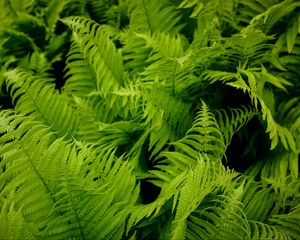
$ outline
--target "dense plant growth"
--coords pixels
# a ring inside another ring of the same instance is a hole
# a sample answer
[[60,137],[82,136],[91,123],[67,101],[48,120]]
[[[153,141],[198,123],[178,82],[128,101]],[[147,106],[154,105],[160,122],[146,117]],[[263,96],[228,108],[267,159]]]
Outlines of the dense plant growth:
[[300,193],[299,164],[300,140],[300,0],[114,0],[0,0],[0,186],[0,239],[225,239],[300,239]]

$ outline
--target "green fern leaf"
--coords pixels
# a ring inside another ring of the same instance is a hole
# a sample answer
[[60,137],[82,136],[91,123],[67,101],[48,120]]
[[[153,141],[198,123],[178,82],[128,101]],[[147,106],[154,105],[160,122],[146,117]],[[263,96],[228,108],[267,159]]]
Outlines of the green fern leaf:
[[225,144],[227,147],[230,143],[233,135],[237,132],[245,125],[257,114],[257,110],[249,108],[249,107],[242,106],[241,108],[229,109],[229,113],[227,113],[224,109],[218,110],[217,110],[215,114],[218,122],[219,127],[220,125],[220,130],[224,136]]
[[96,79],[96,74],[93,68],[90,63],[86,62],[82,53],[77,43],[73,42],[69,51],[67,62],[67,72],[65,76],[67,80],[63,88],[67,94],[73,94],[80,97],[84,97],[89,94],[96,89],[97,84]]
[[[47,27],[49,28],[49,34],[50,34],[54,33],[57,21],[59,20],[60,14],[68,0],[61,0],[63,1],[55,0],[51,0],[47,8],[45,15]],[[48,37],[50,37],[49,35]]]
[[[201,227],[201,220],[196,220],[193,218],[189,219],[198,208],[204,202],[206,197],[213,192],[217,191],[220,186],[226,186],[235,174],[225,171],[223,167],[215,165],[210,162],[200,158],[194,169],[190,170],[182,187],[178,201],[175,217],[172,223],[172,233],[171,239],[183,239],[188,234],[194,233],[197,237],[206,235],[204,230],[203,232],[203,226],[208,226],[208,230],[212,227],[207,220],[203,221],[203,225]],[[215,228],[212,234],[208,239],[218,237],[214,239],[219,239],[218,234],[227,240],[225,233],[226,226],[221,234],[220,230]],[[219,220],[216,213],[219,211],[217,207],[212,207],[211,209],[216,212],[210,216],[217,221],[213,223],[216,225],[219,224],[223,226],[225,219]],[[231,239],[234,239],[235,233],[231,232]],[[221,210],[220,209],[220,214],[229,215]],[[227,211],[231,211],[232,207],[224,210]],[[192,224],[190,224],[190,219],[194,220]],[[241,219],[243,218],[235,214],[235,217],[239,217]],[[229,227],[234,228],[232,223]],[[200,222],[200,226],[196,223]]]
[[38,239],[38,229],[32,224],[28,223],[24,217],[23,217],[21,209],[20,208],[17,212],[14,208],[13,204],[10,205],[8,200],[7,199],[2,207],[1,205],[0,220],[0,239],[5,239],[9,240],[22,239],[26,240],[29,239]]
[[42,125],[36,122],[31,118],[18,116],[10,112],[2,111],[0,117],[0,125],[1,133],[6,133],[0,141],[0,155],[2,159],[0,163],[1,168],[6,168],[5,172],[0,175],[0,180],[6,182],[4,189],[1,190],[0,197],[2,199],[6,197],[11,196],[16,209],[21,209],[22,214],[26,222],[32,222],[38,230],[44,229],[51,218],[48,218],[53,204],[55,200],[54,195],[54,187],[55,183],[50,181],[57,177],[63,163],[67,158],[69,150],[68,145],[64,143],[62,139],[56,140],[51,132]]
[[207,105],[202,101],[202,108],[200,109],[191,129],[187,131],[186,135],[187,136],[175,143],[175,146],[182,150],[186,155],[192,157],[190,158],[196,159],[199,153],[204,154],[211,156],[216,159],[220,159],[223,155],[225,151],[225,147],[222,135],[220,131],[217,123],[214,116],[210,111]]
[[73,32],[74,40],[77,44],[84,57],[85,61],[92,66],[96,75],[96,88],[99,92],[105,96],[107,94],[111,91],[115,91],[121,86],[123,85],[123,65],[122,61],[121,52],[117,50],[113,42],[109,37],[106,31],[102,28],[95,22],[89,19],[80,17],[70,17],[62,20]]
[[181,17],[175,6],[171,2],[167,0],[131,0],[129,4],[130,25],[136,33],[148,33],[152,34],[157,31],[173,33],[176,33],[184,27],[179,23]]
[[25,115],[30,115],[35,117],[37,121],[39,121],[50,127],[60,136],[66,136],[67,139],[74,135],[78,125],[74,110],[68,105],[67,100],[56,91],[53,88],[50,84],[46,84],[40,79],[34,76],[20,68],[19,68],[5,72],[5,75],[10,92],[16,105],[15,108],[18,113]]

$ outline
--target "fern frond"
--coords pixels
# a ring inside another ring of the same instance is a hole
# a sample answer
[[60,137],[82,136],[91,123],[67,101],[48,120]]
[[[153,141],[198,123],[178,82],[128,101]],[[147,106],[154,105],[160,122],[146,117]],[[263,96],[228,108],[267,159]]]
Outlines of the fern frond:
[[275,223],[279,225],[276,226],[277,229],[290,236],[291,236],[291,238],[295,239],[299,238],[300,234],[300,227],[299,223],[300,219],[300,205],[297,205],[292,211],[286,214],[276,215],[275,215],[272,217],[271,217],[270,221]]
[[97,129],[96,127],[97,132],[89,134],[89,136],[85,137],[86,132],[82,131],[79,135],[82,134],[82,139],[90,143],[94,143],[96,145],[104,147],[106,146],[115,147],[119,147],[123,150],[127,149],[128,150],[130,149],[144,128],[144,126],[134,121],[120,121],[110,124],[103,124],[99,123]]
[[229,145],[234,134],[240,130],[243,126],[247,124],[249,120],[250,120],[257,114],[257,110],[247,107],[243,106],[240,108],[229,109],[229,113],[223,109],[217,110],[215,114],[217,120],[220,127],[220,130],[224,138],[225,146]]
[[73,94],[80,97],[84,97],[89,94],[96,89],[97,84],[96,75],[95,71],[91,65],[91,63],[87,62],[84,58],[84,56],[76,42],[73,42],[69,51],[68,56],[66,63],[66,67],[67,71],[65,77],[67,80],[63,88],[64,92],[68,94]]
[[7,40],[0,46],[4,49],[2,49],[4,55],[8,55],[19,57],[23,57],[23,56],[38,50],[38,47],[30,36],[22,32],[11,29],[6,29],[8,30],[1,31],[2,38]]
[[175,8],[177,7],[170,2],[172,1],[164,0],[146,0],[148,1],[142,0],[143,1],[137,0],[130,0],[129,6],[130,26],[135,32],[140,33],[148,33],[152,34],[157,31],[173,33],[177,33],[181,30],[183,26],[180,22],[181,17],[179,11]]
[[279,1],[275,0],[266,1],[260,0],[248,0],[242,1],[244,0],[239,0],[238,3],[236,18],[239,24],[239,25],[246,24],[251,24],[260,14],[264,14],[269,8],[275,5]]
[[219,164],[225,152],[225,147],[223,137],[215,118],[209,110],[208,106],[202,101],[202,108],[198,113],[192,126],[186,133],[185,137],[173,143],[176,151],[167,151],[161,152],[159,156],[164,159],[156,166],[161,171],[159,172],[155,170],[151,171],[155,176],[164,181],[171,179],[188,168],[190,167],[194,167],[197,162],[199,155],[205,159],[209,159],[217,164]]
[[213,0],[208,2],[200,0],[201,1],[193,0],[182,0],[178,8],[192,8],[193,10],[191,14],[190,13],[190,17],[195,18],[199,18],[204,16],[205,15],[210,15],[210,16],[215,18],[219,18],[220,22],[225,22],[230,24],[235,27],[234,19],[235,13],[234,9],[237,1],[233,0],[227,1],[225,2],[217,0]]
[[152,156],[160,152],[164,146],[168,142],[172,142],[184,136],[185,132],[189,127],[192,121],[192,117],[189,110],[192,106],[188,103],[183,102],[179,97],[173,96],[166,92],[164,92],[155,86],[150,90],[150,93],[146,93],[145,97],[147,101],[146,107],[144,110],[144,116],[146,119],[146,123],[151,127],[149,149],[152,153],[151,154]]
[[293,42],[293,47],[288,47],[287,45],[287,41],[285,40],[287,33],[283,33],[277,40],[272,50],[272,53],[279,59],[279,63],[281,64],[284,71],[277,74],[279,74],[290,81],[290,82],[294,84],[294,89],[293,87],[292,91],[295,90],[295,92],[299,90],[299,85],[297,81],[294,80],[296,79],[299,74],[299,70],[298,72],[299,67],[300,45],[300,36],[296,36]]
[[[209,225],[208,221],[203,222],[203,224],[198,225],[201,220],[197,221],[197,217],[193,217],[193,215],[201,205],[207,201],[206,197],[215,192],[223,186],[227,186],[235,174],[227,171],[220,165],[215,165],[214,163],[205,160],[200,157],[195,167],[188,172],[186,180],[181,188],[176,210],[175,217],[172,223],[172,233],[171,239],[182,239],[186,236],[200,238],[198,237],[203,237],[204,230],[205,222]],[[232,202],[230,202],[224,213],[228,217],[228,212],[234,211]],[[225,219],[220,220],[220,222],[214,222],[215,226],[224,224]],[[220,229],[215,229],[213,235],[217,236],[217,231],[221,236]],[[211,207],[211,209],[217,212],[219,211],[217,207]],[[229,227],[234,227],[232,223]],[[235,219],[238,215],[234,215]]]
[[3,75],[6,77],[9,90],[15,104],[15,108],[17,112],[23,115],[29,115],[34,116],[36,120],[41,122],[50,127],[60,136],[66,135],[67,139],[74,135],[79,123],[74,110],[68,104],[67,100],[55,90],[50,84],[46,84],[40,79],[20,68],[8,71]]
[[203,12],[204,7],[204,3],[202,1],[188,0],[183,0],[178,7],[179,8],[193,8],[193,11],[191,15],[189,16],[192,17],[196,17],[202,10]]
[[106,1],[108,0],[101,1],[89,0],[85,0],[86,4],[86,8],[91,18],[99,23],[105,23],[107,22],[105,18],[106,13],[109,9],[110,7],[113,3],[113,1]]
[[99,25],[95,22],[87,18],[79,17],[69,17],[62,20],[73,32],[74,41],[76,42],[86,62],[92,66],[96,75],[96,89],[104,95],[104,96],[110,92],[116,90],[123,85],[123,65],[122,61],[121,52],[117,50],[113,42],[109,37],[105,30]]
[[64,3],[64,8],[61,14],[63,16],[86,16],[88,15],[86,7],[87,3],[87,0],[75,0],[69,1],[67,0],[65,4]]
[[127,17],[128,9],[128,2],[126,1],[117,2],[105,0],[103,1],[91,0],[87,0],[86,8],[91,18],[102,24],[107,24],[116,28],[116,29],[120,29],[124,24],[123,20],[127,21],[128,15]]
[[266,27],[266,31],[270,31],[278,21],[282,20],[284,17],[296,11],[297,7],[299,7],[300,5],[299,1],[295,0],[284,0],[286,1],[281,1],[276,4],[274,4],[268,8],[265,12],[257,16],[254,20],[254,22],[258,21],[259,20],[263,20],[264,24]]
[[284,150],[280,149],[274,150],[274,152],[270,154],[266,157],[260,158],[247,169],[245,173],[248,175],[255,177],[260,176],[263,181],[267,179],[272,179],[277,182],[284,183],[287,177],[290,175],[296,180],[299,174],[298,171],[299,166],[298,159],[298,153]]
[[271,239],[290,240],[294,238],[276,226],[274,226],[260,222],[249,220],[249,224],[251,228],[251,233],[252,239]]
[[205,73],[207,77],[206,78],[212,81],[217,81],[219,80],[226,83],[227,85],[243,90],[244,93],[248,93],[251,98],[253,104],[255,108],[259,110],[259,104],[261,109],[262,115],[262,119],[267,122],[267,127],[266,132],[268,132],[271,140],[271,149],[275,148],[280,140],[286,150],[290,149],[294,151],[296,150],[295,140],[292,134],[286,127],[281,125],[274,119],[273,106],[269,105],[272,103],[272,99],[274,99],[273,92],[265,88],[265,84],[268,83],[282,90],[286,91],[285,85],[291,85],[291,83],[279,76],[275,76],[270,73],[262,66],[261,72],[258,72],[254,69],[243,70],[243,69],[238,70],[237,74],[229,72],[225,72],[215,71],[212,72],[208,71]]
[[5,200],[4,204],[1,208],[0,215],[0,239],[14,240],[17,239],[38,239],[38,229],[36,229],[34,225],[27,222],[22,215],[21,209],[20,208],[17,212],[14,208],[14,204],[9,204],[9,200]]
[[276,197],[271,191],[271,189],[265,187],[251,180],[250,180],[244,185],[243,194],[241,200],[244,205],[244,211],[247,216],[247,219],[250,220],[260,222],[266,222],[268,215],[274,206],[273,205],[276,199]]
[[[258,186],[257,186],[250,181],[249,184],[239,183],[236,187],[232,183],[227,185],[227,191],[223,194],[205,198],[202,204],[200,204],[196,210],[191,213],[187,220],[186,237],[192,239],[196,238],[211,239],[282,239],[292,239],[293,236],[279,229],[277,225],[271,225],[265,221],[260,221],[254,220],[248,219],[248,214],[253,214],[249,208],[246,212],[244,203],[246,203],[245,199],[252,201],[258,201],[252,206],[259,210],[269,214],[270,208],[273,208],[272,203],[268,202],[263,202],[263,200],[255,197],[251,194],[256,191]],[[258,202],[263,203],[269,208],[265,209],[261,204],[257,205]],[[271,191],[267,191],[269,195]],[[266,187],[265,190],[269,190]]]
[[1,190],[0,197],[2,199],[8,196],[12,195],[12,201],[16,209],[21,209],[22,214],[26,222],[32,222],[40,232],[45,227],[50,219],[48,217],[51,211],[51,208],[55,200],[54,193],[54,187],[55,183],[51,179],[55,179],[58,175],[63,163],[67,159],[69,151],[68,145],[61,139],[56,140],[52,133],[41,124],[34,122],[32,118],[19,116],[15,115],[11,112],[2,111],[0,114],[0,128],[1,134],[5,134],[0,140],[0,155],[2,159],[0,163],[1,168],[7,169],[0,175],[0,180],[5,182],[4,189]]
[[152,81],[156,81],[163,82],[166,88],[169,88],[174,94],[180,92],[184,92],[185,89],[195,83],[198,82],[198,78],[194,76],[194,72],[196,67],[196,63],[192,60],[192,53],[191,49],[188,49],[189,45],[186,39],[181,35],[172,35],[165,33],[157,32],[151,36],[147,35],[142,36],[145,38],[147,46],[152,50],[150,55],[147,61],[148,65],[145,68],[144,72],[142,72],[143,79],[141,80],[148,82]]
[[187,132],[185,137],[173,144],[179,149],[187,156],[193,159],[196,159],[199,153],[202,154],[213,157],[215,159],[220,159],[223,155],[225,151],[225,147],[222,135],[214,115],[210,111],[208,106],[202,101],[202,106],[196,117],[192,127]]
[[151,49],[147,47],[145,38],[140,34],[138,34],[133,31],[129,29],[123,31],[122,35],[124,39],[123,57],[124,63],[124,68],[129,71],[129,74],[132,74],[136,72],[142,72],[146,66],[148,66],[147,60],[150,55]]
[[[47,229],[47,234],[50,238],[57,239],[63,239],[73,237],[77,238],[98,239],[121,239],[123,235],[126,220],[133,205],[136,201],[138,196],[138,190],[135,179],[126,165],[122,163],[122,159],[116,159],[113,151],[105,149],[99,155],[96,151],[89,148],[81,147],[77,158],[71,158],[66,169],[62,171],[58,180],[59,184],[56,187],[56,198],[60,200],[55,203],[52,214],[59,213],[62,215],[54,221],[51,221]],[[75,172],[74,167],[78,166]]]
[[[246,179],[242,180],[244,188],[243,194],[241,200],[244,205],[245,212],[251,228],[251,234],[252,238],[265,238],[288,239],[294,239],[295,237],[292,232],[286,231],[276,221],[277,217],[288,217],[288,214],[282,214],[285,210],[281,208],[287,208],[285,207],[296,209],[298,202],[295,198],[295,192],[299,191],[299,181],[291,181],[291,177],[287,177],[285,183],[281,182],[276,185],[271,179],[267,180],[266,181],[268,185],[261,184],[261,182],[254,182],[252,178],[248,178],[246,185],[245,182]],[[294,219],[296,223],[298,220]],[[296,214],[293,216],[297,216],[297,212]],[[293,214],[291,213],[292,218]]]
[[[58,21],[60,17],[60,14],[69,0],[51,0],[47,7],[47,8],[45,11],[45,20],[48,30],[48,34],[53,34],[55,30],[56,24]],[[47,36],[50,37],[50,36],[51,35]]]
[[32,73],[34,75],[39,77],[47,82],[53,82],[53,80],[50,75],[49,71],[51,70],[51,64],[44,53],[34,52],[33,53],[26,56],[19,60],[19,66],[25,70]]
[[[270,166],[270,159],[266,159],[265,166],[263,166],[264,170],[262,170],[262,173],[267,173],[262,177],[279,179],[284,180],[290,174],[294,179],[298,179],[298,174],[299,164],[297,158],[299,151],[299,136],[300,116],[299,99],[296,97],[286,101],[282,101],[278,108],[278,111],[274,114],[278,122],[282,125],[288,128],[295,140],[296,144],[296,152],[282,151],[278,151],[272,158],[272,162]],[[266,170],[268,168],[270,170]]]
[[175,206],[176,200],[178,198],[178,194],[181,187],[185,180],[186,176],[186,171],[182,172],[174,178],[169,181],[165,181],[161,186],[161,191],[159,195],[155,201],[146,205],[140,205],[142,204],[137,205],[133,208],[128,221],[128,230],[134,226],[138,226],[138,223],[153,219],[160,214],[160,213],[172,208],[172,199],[173,201],[173,211]]
[[237,61],[235,65],[239,65],[241,63],[247,62],[250,67],[255,67],[265,63],[266,62],[267,56],[268,51],[272,48],[272,45],[268,42],[274,38],[273,36],[269,36],[260,30],[249,27],[244,29],[239,33],[235,34],[230,38],[226,39],[226,41],[224,45],[225,49],[224,57],[225,57],[231,65],[233,61]]
[[[93,190],[89,190],[83,188],[77,179],[73,179],[69,176],[65,176],[59,179],[60,184],[57,185],[57,192],[56,197],[59,199],[54,206],[53,213],[61,213],[62,216],[49,223],[47,230],[48,237],[52,239],[79,238],[105,239],[106,235],[110,232],[108,228],[122,228],[122,226],[126,216],[122,210],[125,206],[122,204],[113,204],[112,202],[113,198],[107,194],[106,197],[103,196],[105,192],[111,193],[112,189],[105,186],[101,189]],[[108,233],[103,232],[108,230]]]

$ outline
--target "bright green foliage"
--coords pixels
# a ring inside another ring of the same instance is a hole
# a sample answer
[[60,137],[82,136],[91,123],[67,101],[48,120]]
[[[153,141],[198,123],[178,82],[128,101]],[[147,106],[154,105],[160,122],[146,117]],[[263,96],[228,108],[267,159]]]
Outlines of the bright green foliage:
[[299,167],[300,141],[300,0],[132,0],[122,1],[100,0],[0,0],[0,239],[162,239],[300,239],[300,190]]

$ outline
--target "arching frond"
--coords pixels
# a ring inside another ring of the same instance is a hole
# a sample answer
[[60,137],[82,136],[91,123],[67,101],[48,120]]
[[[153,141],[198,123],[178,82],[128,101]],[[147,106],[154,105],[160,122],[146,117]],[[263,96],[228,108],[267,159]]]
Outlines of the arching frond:
[[[279,239],[292,239],[293,235],[279,229],[277,225],[271,225],[259,220],[252,220],[250,215],[252,214],[251,209],[245,211],[244,203],[246,199],[256,201],[252,194],[254,194],[257,189],[251,184],[245,188],[244,183],[240,182],[234,189],[234,185],[227,185],[227,188],[223,194],[218,193],[212,196],[208,195],[203,202],[199,204],[195,210],[190,213],[186,221],[186,229],[181,229],[181,234],[185,234],[186,239],[244,239],[270,239],[274,238]],[[263,202],[262,198],[259,202],[264,204],[257,205],[257,203],[253,203],[252,207],[255,208],[255,212],[259,211],[268,214],[268,211],[274,206],[269,202],[275,199],[267,199],[271,195],[267,188],[263,188],[265,190],[257,193],[267,193],[263,195],[268,201]],[[215,187],[219,186],[217,181]],[[257,217],[254,212],[252,216]],[[268,207],[265,210],[264,206]]]
[[1,168],[5,168],[5,172],[1,173],[0,180],[6,183],[0,194],[0,199],[8,198],[14,205],[17,211],[21,211],[26,222],[32,222],[33,228],[40,230],[44,229],[50,220],[49,216],[53,204],[55,200],[54,191],[55,181],[51,181],[57,178],[63,162],[67,159],[70,149],[67,144],[60,139],[56,140],[51,132],[42,125],[35,122],[29,117],[18,116],[11,112],[2,111],[0,117],[0,128],[1,134],[5,134],[0,141],[0,155],[2,159],[0,163]]
[[144,35],[143,38],[145,38],[147,46],[151,49],[151,53],[147,61],[149,64],[142,73],[144,82],[159,81],[164,83],[165,87],[170,89],[174,94],[181,91],[184,92],[185,89],[193,84],[199,80],[193,74],[196,68],[196,64],[193,60],[191,56],[192,54],[186,39],[180,35],[175,35],[173,36],[169,34],[157,32],[152,36]]
[[165,151],[160,154],[160,157],[166,158],[160,164],[155,166],[163,171],[159,172],[155,170],[152,171],[154,175],[157,175],[157,177],[165,181],[169,179],[174,177],[185,170],[190,167],[194,167],[197,162],[197,158],[200,156],[211,161],[215,162],[216,165],[220,164],[222,158],[225,152],[225,147],[223,137],[221,133],[218,125],[214,116],[209,110],[208,106],[202,101],[202,108],[198,113],[192,126],[186,133],[185,137],[171,144],[175,147],[176,151]]
[[[137,200],[137,190],[134,177],[130,173],[126,165],[121,165],[120,159],[114,162],[113,152],[109,151],[108,153],[101,154],[93,163],[93,167],[89,167],[90,171],[84,177],[91,181],[84,181],[73,173],[69,173],[68,169],[60,174],[55,196],[60,200],[56,202],[53,208],[53,214],[59,213],[62,215],[54,221],[50,222],[46,231],[50,239],[63,239],[72,237],[76,238],[97,239],[121,239],[124,233],[126,219],[131,209],[131,205]],[[93,181],[98,182],[99,187],[96,187]],[[87,171],[87,166],[81,170]],[[90,160],[89,156],[86,160]]]
[[277,22],[283,19],[283,18],[289,14],[293,13],[300,5],[299,1],[295,0],[287,0],[283,1],[277,1],[276,4],[271,5],[266,11],[259,15],[254,19],[254,22],[259,21],[263,21],[267,32],[271,30]]
[[112,239],[147,240],[186,239],[237,240],[268,239],[292,240],[300,238],[300,194],[299,165],[300,143],[300,71],[300,0],[0,0],[0,106],[9,110],[0,109],[0,239]]
[[220,130],[224,138],[225,144],[227,147],[230,143],[233,135],[240,129],[245,125],[257,114],[257,110],[247,107],[243,106],[240,108],[229,109],[229,111],[228,112],[223,109],[217,110],[215,114],[218,122],[219,127],[220,125]]
[[50,127],[60,136],[65,136],[69,138],[74,135],[79,123],[76,115],[74,109],[68,105],[68,103],[65,98],[58,93],[51,85],[44,82],[39,78],[19,68],[5,72],[5,75],[10,93],[14,102],[16,111],[20,114],[34,116],[36,120],[41,122]]
[[[186,235],[190,237],[189,235],[192,234],[197,235],[197,233],[189,223],[188,219],[191,213],[197,209],[206,196],[210,194],[215,191],[218,187],[225,186],[230,180],[233,175],[230,176],[230,173],[225,171],[220,165],[215,164],[211,162],[205,160],[200,157],[200,158],[194,168],[189,171],[186,177],[186,180],[181,189],[179,196],[174,219],[172,223],[172,232],[171,239],[183,239]],[[198,235],[197,239],[198,238],[202,235]],[[201,229],[199,227],[198,231]]]
[[40,53],[35,51],[35,52],[24,57],[20,59],[19,64],[20,67],[27,71],[32,73],[32,74],[37,76],[44,80],[46,81],[44,82],[53,82],[53,80],[50,75],[49,71],[51,70],[51,64],[47,58],[44,53]]
[[[89,19],[80,17],[70,17],[62,20],[73,32],[74,41],[76,42],[86,62],[92,66],[94,71],[96,75],[96,89],[104,95],[105,95],[111,91],[117,90],[121,86],[123,85],[123,70],[122,72],[123,65],[122,61],[121,52],[117,50],[113,42],[109,37],[105,30],[100,27],[97,23]],[[82,79],[78,79],[79,81]]]
[[285,181],[286,177],[290,175],[295,179],[297,179],[299,175],[299,164],[298,159],[299,151],[299,125],[300,117],[299,98],[293,98],[287,101],[282,101],[278,108],[278,111],[274,114],[278,122],[288,128],[292,135],[295,140],[296,146],[295,152],[280,150],[276,151],[274,155],[270,153],[270,158],[262,159],[260,164],[254,164],[250,171],[255,176],[255,170],[260,165],[262,177],[266,178],[277,179],[281,181]]
[[37,50],[38,48],[31,37],[30,38],[27,34],[12,29],[8,29],[8,30],[1,31],[2,38],[6,40],[1,44],[3,54],[6,55],[10,55],[18,57],[21,57],[27,54]]
[[274,37],[267,35],[260,30],[249,27],[248,28],[244,28],[241,32],[234,35],[230,38],[226,39],[226,41],[224,45],[225,49],[224,57],[226,58],[228,62],[232,64],[235,61],[237,61],[235,65],[239,65],[239,63],[243,63],[247,62],[250,67],[255,67],[265,63],[267,61],[268,57],[267,53],[271,48],[272,45],[267,42]]
[[279,148],[273,152],[268,156],[260,158],[255,162],[246,170],[246,174],[257,177],[259,176],[263,181],[266,179],[272,179],[279,183],[284,183],[287,177],[291,175],[293,179],[297,179],[299,175],[297,169],[299,169],[298,154],[299,153],[283,150]]
[[237,73],[216,71],[206,71],[206,78],[213,82],[216,81],[220,81],[224,82],[228,85],[238,89],[241,89],[244,93],[248,93],[251,98],[253,104],[256,109],[261,110],[262,119],[267,122],[267,128],[266,132],[268,132],[272,142],[271,149],[274,149],[280,141],[287,150],[291,149],[291,150],[295,151],[296,149],[295,139],[291,133],[286,127],[279,124],[274,118],[275,117],[274,110],[274,97],[273,92],[266,88],[265,86],[267,83],[272,85],[286,92],[286,86],[291,85],[291,83],[279,76],[275,76],[270,73],[263,67],[259,73],[254,69],[250,69],[246,70],[242,69],[238,69]]
[[[147,222],[153,220],[155,221],[155,217],[159,216],[163,213],[167,211],[168,209],[172,209],[172,200],[175,204],[175,202],[178,197],[179,190],[186,177],[186,172],[183,172],[177,176],[169,181],[164,182],[161,187],[161,191],[159,195],[155,201],[146,205],[142,205],[140,204],[135,206],[132,210],[128,223],[128,229],[130,229],[134,226],[139,226],[139,224],[143,225],[143,222]],[[175,205],[173,203],[173,211]]]
[[[260,103],[262,113],[262,117],[267,123],[267,128],[266,132],[268,132],[271,140],[272,140],[271,149],[275,148],[280,140],[284,147],[288,150],[290,149],[294,151],[296,147],[294,138],[291,133],[286,127],[281,125],[274,120],[274,116],[272,113],[272,107],[268,106],[271,92],[267,90],[264,90],[264,82],[268,82],[274,85],[279,88],[285,89],[284,84],[291,84],[280,77],[276,77],[269,73],[263,68],[260,76],[252,72],[246,71],[242,71],[241,73],[246,75],[250,84],[248,85],[245,83],[241,74],[237,81],[232,83],[228,83],[228,85],[241,89],[245,92],[248,92],[253,101],[256,108]],[[258,81],[265,81],[259,83]]]
[[[272,52],[274,55],[278,57],[279,61],[280,65],[281,64],[284,71],[280,72],[277,74],[285,78],[294,84],[294,89],[293,87],[292,91],[294,90],[298,91],[300,88],[298,81],[294,80],[297,79],[299,75],[299,66],[300,50],[299,52],[300,46],[300,38],[298,35],[293,42],[293,47],[289,49],[288,48],[285,38],[287,34],[283,33],[277,40],[273,47]],[[288,52],[291,51],[290,53]]]
[[32,222],[32,226],[29,230],[38,229],[40,238],[58,239],[73,238],[119,239],[123,236],[126,219],[129,215],[131,208],[138,198],[138,191],[135,178],[127,165],[123,163],[123,159],[116,159],[114,151],[106,149],[101,150],[88,148],[84,146],[79,148],[69,145],[61,139],[56,140],[52,133],[42,125],[32,121],[33,118],[16,116],[9,112],[1,112],[0,121],[0,133],[6,135],[0,141],[1,168],[5,168],[5,172],[1,174],[0,180],[6,181],[0,195],[0,199],[9,198],[27,222]]
[[69,51],[67,61],[66,67],[67,71],[65,77],[67,80],[63,88],[64,92],[68,94],[73,94],[80,97],[85,97],[97,88],[97,79],[95,70],[90,62],[86,61],[83,54],[80,50],[80,48],[76,42],[73,42]]
[[[276,197],[274,193],[272,193],[270,188],[267,188],[258,183],[253,181],[252,179],[247,179],[249,180],[245,183],[241,183],[243,184],[243,196],[242,194],[241,200],[244,205],[244,211],[247,216],[247,219],[254,222],[259,222],[263,223],[267,221],[266,220],[271,211],[276,211],[275,203]],[[259,206],[258,202],[260,202]]]

